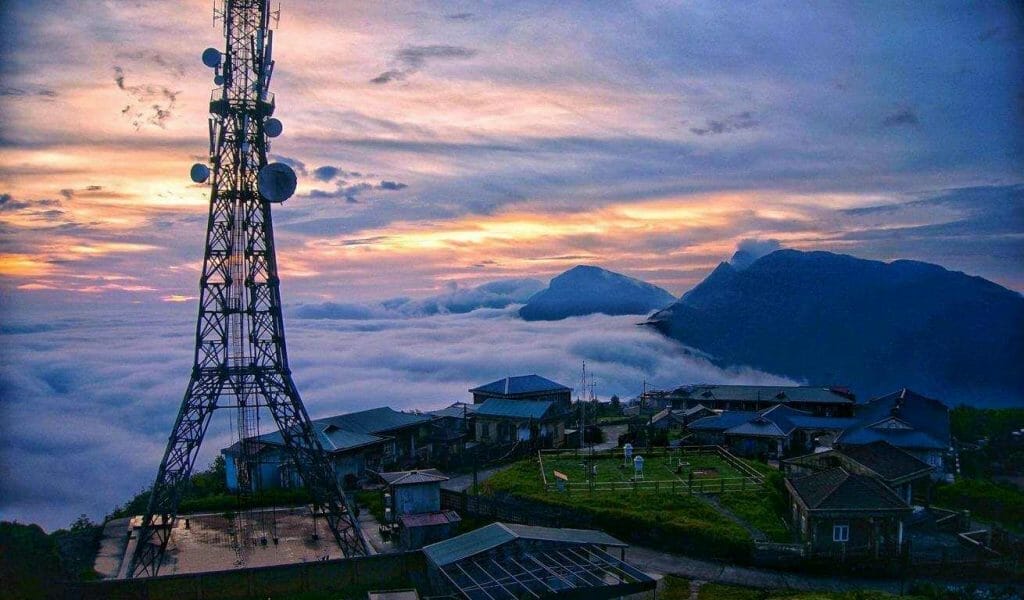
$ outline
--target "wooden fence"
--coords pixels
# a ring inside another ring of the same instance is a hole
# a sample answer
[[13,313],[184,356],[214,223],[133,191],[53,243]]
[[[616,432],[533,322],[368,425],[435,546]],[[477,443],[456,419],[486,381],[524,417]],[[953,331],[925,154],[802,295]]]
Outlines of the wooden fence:
[[616,449],[595,451],[586,449],[564,450],[542,450],[538,452],[540,473],[545,491],[563,491],[567,493],[579,492],[652,491],[659,493],[718,494],[749,491],[760,488],[764,482],[765,476],[720,446],[684,446],[676,449],[656,448],[644,450],[643,455],[649,459],[683,458],[694,455],[707,454],[715,456],[734,469],[740,472],[741,476],[709,478],[705,477],[695,478],[691,471],[686,479],[678,477],[671,479],[616,481],[597,481],[589,480],[584,482],[550,481],[547,477],[544,465],[545,458],[591,458],[595,460],[617,460],[623,456],[623,449]]

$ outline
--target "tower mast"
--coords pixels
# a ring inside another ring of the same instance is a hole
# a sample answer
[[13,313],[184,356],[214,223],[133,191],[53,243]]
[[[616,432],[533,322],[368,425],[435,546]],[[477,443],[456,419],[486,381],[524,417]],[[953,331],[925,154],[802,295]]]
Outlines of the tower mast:
[[[312,495],[315,510],[322,510],[331,532],[345,556],[368,555],[367,546],[292,379],[287,357],[270,204],[284,201],[295,191],[295,173],[283,163],[267,164],[268,138],[280,134],[281,123],[272,117],[276,103],[268,88],[273,70],[270,0],[226,0],[214,12],[223,24],[226,50],[207,49],[202,61],[216,71],[216,89],[210,99],[210,155],[212,182],[192,373],[156,477],[147,511],[138,530],[127,576],[157,575],[177,516],[177,512],[214,409],[236,408],[240,451],[238,485],[244,495],[258,488],[258,449],[253,434],[261,407],[269,411],[280,431],[288,457]],[[211,171],[200,163],[192,168],[193,181],[204,182]]]

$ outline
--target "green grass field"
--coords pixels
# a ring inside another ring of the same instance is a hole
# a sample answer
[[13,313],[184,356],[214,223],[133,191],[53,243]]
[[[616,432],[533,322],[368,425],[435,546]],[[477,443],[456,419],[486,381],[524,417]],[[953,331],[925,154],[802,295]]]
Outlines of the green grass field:
[[[744,474],[717,454],[709,453],[689,453],[649,454],[645,457],[643,451],[636,454],[644,457],[643,481],[687,482],[692,474],[694,480],[701,479],[738,478]],[[633,464],[626,465],[623,456],[596,455],[594,460],[587,453],[582,453],[578,456],[567,454],[542,454],[544,473],[547,483],[551,484],[555,482],[554,472],[557,471],[567,476],[570,483],[587,483],[587,466],[596,466],[594,482],[630,482],[634,476]]]

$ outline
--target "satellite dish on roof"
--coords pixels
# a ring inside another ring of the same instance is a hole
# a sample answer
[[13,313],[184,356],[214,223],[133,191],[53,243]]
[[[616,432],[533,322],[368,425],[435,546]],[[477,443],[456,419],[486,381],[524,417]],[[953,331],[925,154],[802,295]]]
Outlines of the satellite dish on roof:
[[210,174],[210,169],[204,164],[200,163],[196,163],[191,167],[190,176],[193,182],[198,183],[203,183],[207,181]]
[[260,194],[269,202],[278,203],[283,202],[294,194],[297,184],[297,180],[294,170],[289,166],[280,162],[269,164],[263,167],[258,174],[258,185]]
[[283,126],[281,121],[275,118],[268,118],[264,125],[264,131],[268,137],[277,137],[283,132]]
[[216,68],[221,64],[222,56],[219,50],[211,47],[203,51],[202,56],[202,61],[204,65],[210,68]]

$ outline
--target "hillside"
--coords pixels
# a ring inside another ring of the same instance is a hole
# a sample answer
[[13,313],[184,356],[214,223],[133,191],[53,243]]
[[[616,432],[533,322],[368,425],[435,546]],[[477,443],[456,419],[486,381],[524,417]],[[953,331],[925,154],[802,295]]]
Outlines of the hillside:
[[646,323],[676,340],[710,354],[721,365],[745,365],[816,384],[840,383],[852,387],[863,399],[907,386],[955,405],[961,402],[985,406],[1021,404],[1024,398],[1024,297],[989,281],[930,264],[904,260],[886,263],[832,253],[779,250],[751,262],[722,263],[702,282],[673,305],[653,315]]

